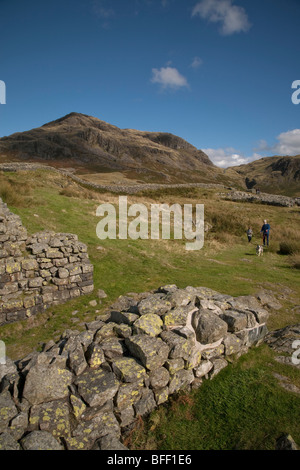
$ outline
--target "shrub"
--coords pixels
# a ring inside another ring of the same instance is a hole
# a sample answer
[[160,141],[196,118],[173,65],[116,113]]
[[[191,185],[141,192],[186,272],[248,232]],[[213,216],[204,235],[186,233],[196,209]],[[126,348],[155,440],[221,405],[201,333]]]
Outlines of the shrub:
[[22,198],[19,193],[18,193],[10,182],[6,181],[2,182],[1,181],[0,190],[0,196],[3,201],[9,205],[11,205],[18,206],[22,204]]
[[295,254],[290,257],[289,261],[291,265],[292,268],[296,269],[300,269],[300,254],[298,253],[299,254]]
[[300,254],[300,242],[296,240],[288,240],[286,241],[280,242],[280,247],[279,252],[284,255],[289,255]]
[[29,183],[25,181],[17,182],[3,174],[0,173],[0,198],[6,203],[13,206],[20,207],[27,207],[32,201],[31,195],[32,189]]

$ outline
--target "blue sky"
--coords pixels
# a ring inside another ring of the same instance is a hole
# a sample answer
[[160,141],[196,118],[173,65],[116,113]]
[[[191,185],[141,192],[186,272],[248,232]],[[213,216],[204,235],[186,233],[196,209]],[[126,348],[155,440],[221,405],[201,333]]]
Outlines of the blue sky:
[[0,137],[37,127],[73,111],[91,115],[122,128],[169,132],[178,135],[207,153],[216,164],[224,167],[247,162],[264,156],[300,154],[300,105],[292,103],[292,95],[298,99],[297,88],[292,89],[292,83],[300,79],[300,0],[50,0],[0,0],[0,80],[6,84],[6,102],[0,105]]

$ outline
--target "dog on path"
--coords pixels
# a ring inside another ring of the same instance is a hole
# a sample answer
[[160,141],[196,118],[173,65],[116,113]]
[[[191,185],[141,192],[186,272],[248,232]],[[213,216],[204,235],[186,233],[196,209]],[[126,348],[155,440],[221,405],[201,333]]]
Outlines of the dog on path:
[[263,246],[261,245],[257,245],[256,250],[257,257],[258,256],[263,256]]

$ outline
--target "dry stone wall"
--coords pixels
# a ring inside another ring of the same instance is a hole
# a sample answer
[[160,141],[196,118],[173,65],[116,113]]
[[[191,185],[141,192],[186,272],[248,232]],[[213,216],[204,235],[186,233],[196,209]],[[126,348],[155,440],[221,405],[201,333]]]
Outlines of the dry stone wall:
[[9,210],[0,198],[0,325],[24,319],[44,310],[51,305],[56,304],[93,291],[93,267],[89,259],[86,245],[78,241],[77,235],[51,232],[51,231],[37,233],[32,236],[28,236],[27,231],[21,222],[20,218]]
[[0,449],[33,450],[126,450],[124,439],[132,429],[138,417],[145,416],[177,392],[200,387],[203,381],[211,379],[236,358],[247,352],[249,348],[262,342],[267,332],[266,322],[269,314],[257,298],[251,296],[234,298],[203,287],[179,289],[176,285],[166,285],[153,292],[120,297],[105,313],[86,325],[85,331],[66,330],[57,342],[51,341],[44,345],[42,352],[33,352],[23,359],[14,362],[8,359],[0,368]]
[[97,184],[79,177],[75,175],[71,169],[59,169],[47,165],[30,163],[18,163],[15,162],[11,163],[6,163],[0,164],[0,171],[33,171],[42,169],[59,173],[86,187],[93,189],[115,193],[134,194],[142,192],[142,191],[163,190],[167,188],[204,188],[225,189],[224,185],[215,183],[189,183],[167,184],[149,183],[131,184],[113,184],[109,185],[105,184]]
[[220,196],[228,200],[239,202],[246,202],[257,203],[275,206],[286,207],[292,207],[300,205],[300,198],[294,198],[286,196],[281,195],[277,195],[266,193],[254,194],[251,192],[238,191],[234,190],[226,194],[220,194]]

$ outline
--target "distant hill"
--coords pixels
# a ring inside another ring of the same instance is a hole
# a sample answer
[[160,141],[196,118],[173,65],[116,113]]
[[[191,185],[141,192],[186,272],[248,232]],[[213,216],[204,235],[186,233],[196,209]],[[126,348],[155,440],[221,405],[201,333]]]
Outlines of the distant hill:
[[82,174],[89,173],[126,172],[127,178],[137,179],[149,182],[211,182],[220,183],[229,179],[224,177],[223,170],[216,167],[205,153],[179,137],[169,133],[140,131],[131,129],[121,129],[94,117],[73,112],[61,118],[29,131],[16,133],[0,139],[0,161],[16,161],[43,162],[57,167],[74,168],[76,172]]
[[65,116],[28,131],[15,133],[9,136],[0,138],[0,163],[15,161],[44,163],[57,168],[65,168],[91,182],[100,183],[121,182],[154,183],[217,183],[241,189],[261,188],[261,191],[292,196],[300,196],[300,157],[266,157],[248,164],[224,169],[215,166],[206,154],[178,136],[163,132],[150,132],[131,129],[121,129],[97,118],[83,114],[73,112]]
[[283,156],[266,157],[255,161],[248,164],[234,167],[231,167],[231,170],[236,172],[243,177],[245,184],[248,189],[259,189],[263,192],[278,194],[282,194],[293,197],[295,196],[300,197],[300,155],[291,157],[289,156]]

